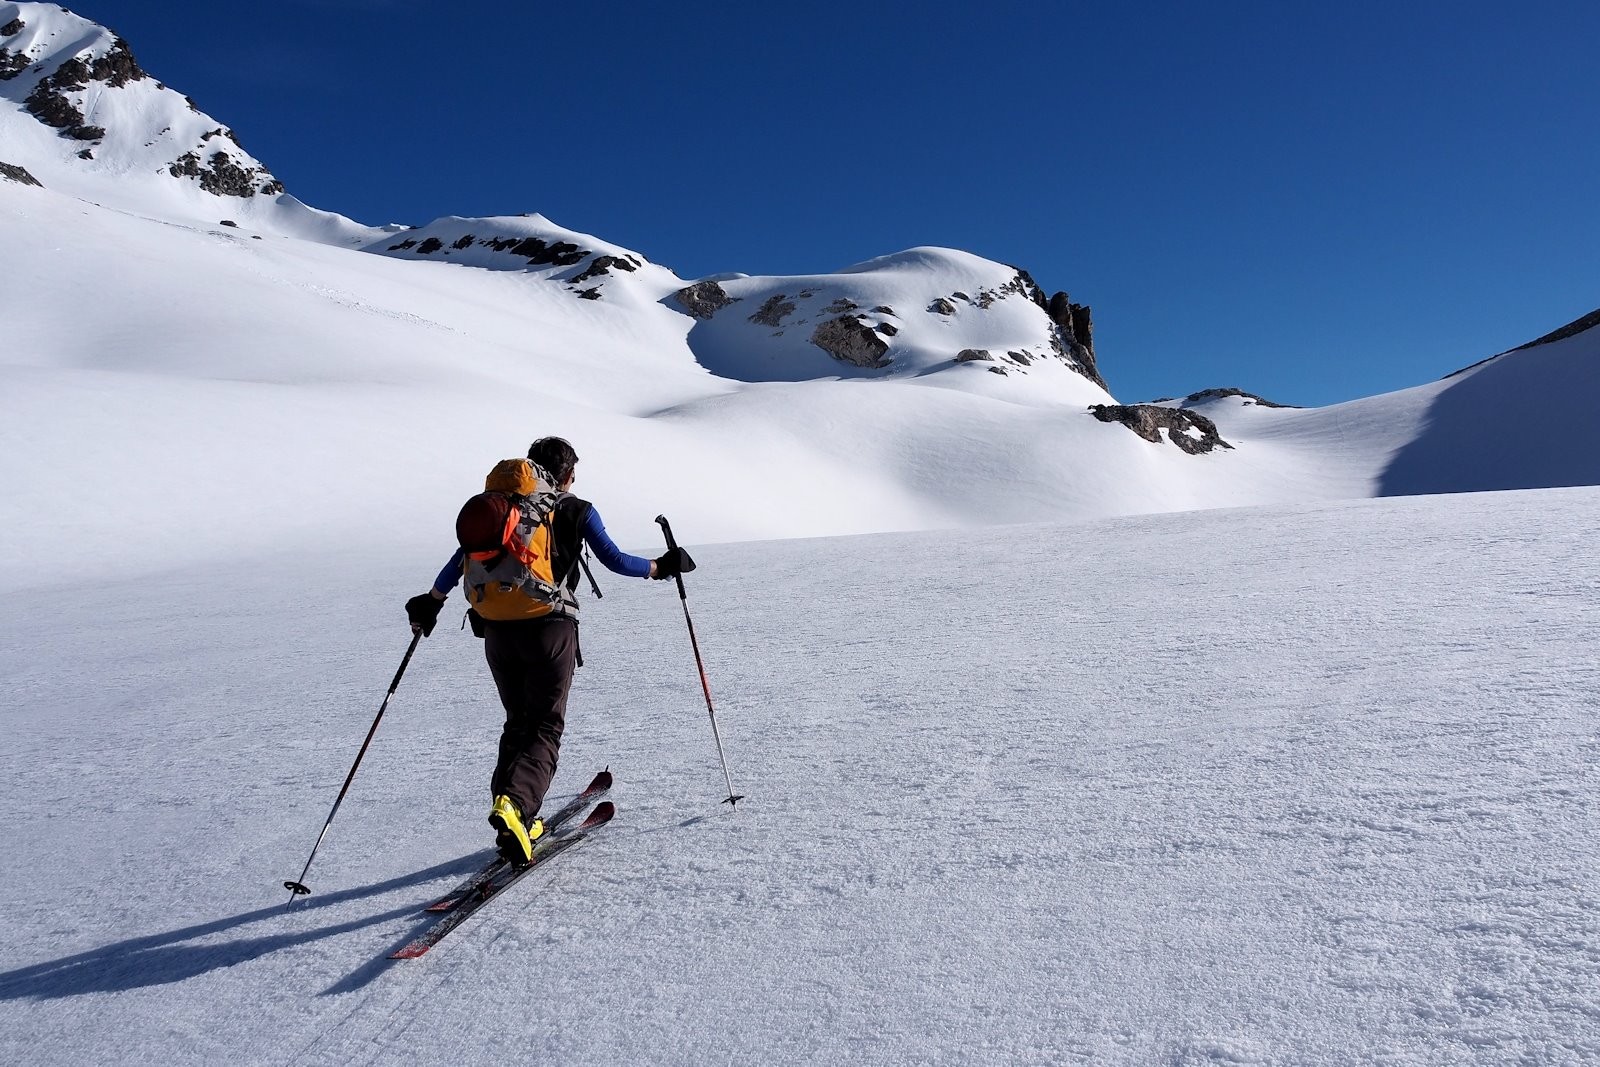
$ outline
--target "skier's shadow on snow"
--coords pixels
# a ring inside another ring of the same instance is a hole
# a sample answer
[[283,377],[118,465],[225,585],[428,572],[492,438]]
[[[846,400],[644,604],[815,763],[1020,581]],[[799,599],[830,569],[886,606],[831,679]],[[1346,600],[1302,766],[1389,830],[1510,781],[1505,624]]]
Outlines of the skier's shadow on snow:
[[[364,887],[327,893],[296,904],[291,912],[282,903],[234,916],[155,935],[133,938],[52,961],[0,973],[0,1001],[62,998],[93,993],[118,992],[179,982],[211,971],[250,961],[278,950],[311,943],[389,921],[420,916],[420,905],[414,901],[398,908],[312,929],[308,922],[319,909],[414,886],[442,877],[462,875],[483,861],[481,855],[471,855]],[[252,923],[280,919],[283,932],[219,942],[205,940]],[[361,987],[382,971],[387,957],[367,966],[325,992],[329,994]]]

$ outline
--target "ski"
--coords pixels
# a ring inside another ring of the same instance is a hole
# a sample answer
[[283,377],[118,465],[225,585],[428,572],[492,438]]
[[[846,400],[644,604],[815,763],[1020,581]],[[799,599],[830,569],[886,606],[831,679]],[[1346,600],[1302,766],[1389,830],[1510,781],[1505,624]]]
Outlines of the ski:
[[508,867],[476,888],[447,914],[407,945],[389,955],[389,959],[415,959],[425,954],[450,932],[466,920],[488,901],[507,889],[527,873],[540,868],[553,857],[581,842],[596,830],[610,822],[615,813],[614,805],[606,800],[596,806],[584,821],[575,828],[556,837],[534,855],[532,862],[520,868]]
[[[598,773],[587,787],[546,820],[544,832],[536,843],[536,860],[538,850],[551,843],[565,825],[582,813],[590,804],[604,796],[612,788],[613,778],[608,769]],[[497,854],[492,860],[450,892],[424,908],[428,912],[450,911],[501,872],[508,864],[504,857]]]

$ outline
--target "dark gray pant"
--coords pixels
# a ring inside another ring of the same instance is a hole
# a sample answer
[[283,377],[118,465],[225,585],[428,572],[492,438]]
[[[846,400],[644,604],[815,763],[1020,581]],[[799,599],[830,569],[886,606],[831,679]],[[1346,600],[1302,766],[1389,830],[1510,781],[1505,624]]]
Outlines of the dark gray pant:
[[539,810],[556,769],[568,695],[578,656],[577,622],[567,617],[526,622],[487,624],[484,649],[506,716],[490,793],[508,795],[528,822]]

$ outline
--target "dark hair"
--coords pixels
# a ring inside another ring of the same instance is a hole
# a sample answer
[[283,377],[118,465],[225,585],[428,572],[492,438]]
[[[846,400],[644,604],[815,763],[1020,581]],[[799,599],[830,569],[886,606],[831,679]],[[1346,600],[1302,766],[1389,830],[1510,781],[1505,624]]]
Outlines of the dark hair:
[[578,456],[572,445],[564,439],[557,437],[543,437],[533,442],[528,449],[527,458],[544,469],[557,486],[564,484],[571,475],[578,461]]

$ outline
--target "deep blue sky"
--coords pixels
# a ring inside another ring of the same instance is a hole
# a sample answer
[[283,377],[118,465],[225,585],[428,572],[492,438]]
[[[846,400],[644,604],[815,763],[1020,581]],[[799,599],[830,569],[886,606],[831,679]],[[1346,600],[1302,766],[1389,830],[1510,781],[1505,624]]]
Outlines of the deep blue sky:
[[921,243],[952,246],[1027,268],[1047,291],[1062,289],[1093,307],[1102,373],[1124,402],[1233,384],[1288,403],[1324,404],[1421,383],[1545,332],[1600,306],[1600,3],[1009,3],[652,3],[548,4],[342,0],[243,5],[152,0],[81,0],[67,6],[124,34],[144,67],[220,119],[304,201],[371,223],[531,211],[635,249],[687,278],[720,271],[777,274],[826,271]]

